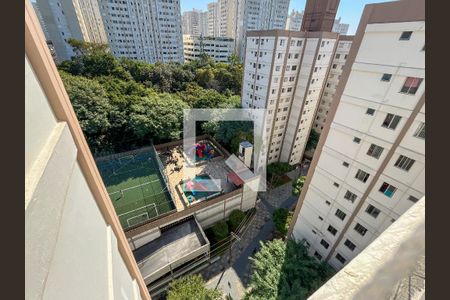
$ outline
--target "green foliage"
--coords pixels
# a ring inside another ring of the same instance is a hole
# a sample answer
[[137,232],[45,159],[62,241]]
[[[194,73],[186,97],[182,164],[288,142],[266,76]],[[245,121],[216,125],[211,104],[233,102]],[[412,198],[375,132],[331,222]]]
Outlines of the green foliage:
[[211,227],[212,232],[214,236],[215,241],[219,241],[225,238],[229,235],[229,230],[228,225],[227,223],[223,221],[220,221],[216,223]]
[[288,163],[282,162],[276,162],[268,165],[266,170],[267,176],[268,179],[272,178],[272,176],[277,175],[281,175],[293,170],[295,168]]
[[206,283],[200,274],[195,274],[186,276],[173,280],[169,285],[167,296],[167,300],[218,300],[222,299],[222,293],[220,290],[210,289],[205,286]]
[[291,212],[286,208],[277,208],[273,213],[273,220],[276,230],[284,236],[286,236],[292,217],[292,212]]
[[228,224],[229,222],[230,231],[235,232],[236,230],[244,219],[246,215],[245,214],[244,212],[238,209],[234,209],[230,214]]
[[[172,63],[162,63],[150,64],[140,61],[135,61],[124,58],[118,59],[113,56],[106,45],[84,42],[71,39],[70,43],[74,49],[76,54],[72,59],[61,63],[58,67],[78,118],[92,151],[97,155],[113,152],[123,151],[150,144],[151,139],[155,144],[181,138],[183,109],[188,108],[240,108],[240,96],[242,77],[242,65],[236,57],[230,57],[230,64],[216,63],[208,56],[203,56],[198,60],[186,64]],[[238,144],[241,138],[246,138],[246,129],[232,135],[222,129],[221,133],[229,143]]]
[[210,121],[202,124],[202,128],[203,132],[207,133],[214,137],[218,141],[226,148],[232,153],[237,153],[240,141],[246,140],[253,144],[253,123],[249,121]]
[[305,147],[305,150],[308,151],[316,148],[320,137],[320,134],[313,129],[311,129],[309,138],[308,139],[307,143]]
[[327,280],[335,273],[326,263],[322,263],[307,255],[307,250],[303,245],[292,240],[288,240],[286,243],[281,240],[276,239],[265,244],[261,242],[261,249],[250,259],[253,267],[253,273],[250,280],[250,291],[245,294],[244,299],[249,300],[265,300],[286,299],[299,300],[306,299]]
[[292,187],[293,187],[292,191],[293,195],[298,196],[299,196],[303,187],[304,183],[306,179],[306,176],[301,176],[294,181],[293,180]]

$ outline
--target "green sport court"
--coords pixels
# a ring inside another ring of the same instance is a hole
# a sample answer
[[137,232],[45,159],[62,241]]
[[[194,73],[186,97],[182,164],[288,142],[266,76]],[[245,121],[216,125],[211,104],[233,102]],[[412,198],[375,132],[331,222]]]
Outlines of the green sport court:
[[135,226],[169,212],[175,210],[171,195],[167,188],[166,179],[163,170],[162,164],[158,157],[154,148],[147,147],[147,148],[121,154],[115,154],[110,156],[97,159],[97,165],[114,207],[124,230]]

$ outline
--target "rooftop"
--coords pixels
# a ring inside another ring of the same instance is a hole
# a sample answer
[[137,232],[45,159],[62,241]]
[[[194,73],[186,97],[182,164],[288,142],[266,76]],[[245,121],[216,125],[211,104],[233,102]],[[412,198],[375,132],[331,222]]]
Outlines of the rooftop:
[[174,268],[173,263],[181,264],[184,258],[197,251],[201,251],[204,246],[209,246],[209,242],[198,224],[193,217],[188,219],[161,229],[161,236],[147,244],[133,251],[135,258],[138,263],[139,268],[147,284],[149,284],[155,276],[160,271],[165,274],[164,269],[168,267]]

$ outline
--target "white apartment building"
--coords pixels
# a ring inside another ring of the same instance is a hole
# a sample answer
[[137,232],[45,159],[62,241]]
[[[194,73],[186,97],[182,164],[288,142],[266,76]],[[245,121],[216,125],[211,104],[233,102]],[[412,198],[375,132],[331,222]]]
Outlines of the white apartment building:
[[145,61],[151,63],[159,61],[164,62],[183,62],[182,31],[182,26],[179,0],[99,0],[100,8],[112,53],[118,57],[126,57],[132,59]]
[[329,112],[331,107],[332,101],[342,73],[345,63],[346,63],[351,46],[353,38],[353,36],[347,36],[339,36],[337,48],[332,61],[330,70],[324,89],[324,91],[320,100],[319,107],[314,121],[313,128],[316,132],[321,133],[326,121]]
[[339,19],[335,19],[332,30],[334,32],[336,32],[342,35],[346,35],[348,33],[349,25],[350,24],[342,23],[341,22],[341,18],[337,18]]
[[264,108],[268,110],[265,129],[269,137],[266,142],[268,147],[267,163],[279,162],[287,162],[293,165],[300,163],[321,97],[329,71],[337,46],[338,34],[330,32],[309,32],[278,30],[269,30],[265,31],[252,31],[247,33],[247,46],[245,58],[243,83],[241,100],[243,108]]
[[39,7],[39,6],[37,2],[32,2],[32,5],[37,17],[39,21],[39,23],[44,33],[46,40],[48,40],[48,33],[47,28],[41,13]]
[[247,0],[239,2],[235,26],[236,26],[236,35],[232,37],[236,38],[236,50],[243,61],[246,50],[246,33],[249,31],[258,30],[285,29],[289,6],[289,0],[261,0],[257,1],[253,0]]
[[107,43],[106,36],[97,0],[37,0],[37,5],[44,24],[43,30],[46,36],[47,40],[51,41],[54,47],[58,61],[68,60],[74,55],[73,48],[66,42],[71,38],[82,40],[88,42],[103,43]]
[[207,36],[211,36],[218,37],[220,36],[220,10],[219,3],[217,2],[210,2],[212,3],[208,3],[207,8],[208,9],[207,14],[207,25],[208,27],[207,32]]
[[183,12],[182,19],[182,24],[183,34],[192,35],[207,35],[207,12],[203,12],[199,10],[194,9],[190,11]]
[[184,59],[188,62],[199,58],[199,56],[203,53],[208,55],[217,62],[228,62],[228,57],[232,55],[234,51],[234,40],[230,38],[218,37],[208,37],[187,35],[183,35]]
[[219,35],[222,37],[228,37],[235,38],[236,34],[237,10],[238,0],[218,0],[219,10]]
[[299,31],[301,30],[301,26],[303,17],[303,12],[292,10],[288,17],[287,16],[286,26],[285,30]]
[[411,0],[366,5],[351,49],[326,122],[295,211],[289,233],[297,240],[303,240],[309,248],[309,253],[318,259],[328,261],[335,269],[340,269],[362,251],[425,194],[425,0]]

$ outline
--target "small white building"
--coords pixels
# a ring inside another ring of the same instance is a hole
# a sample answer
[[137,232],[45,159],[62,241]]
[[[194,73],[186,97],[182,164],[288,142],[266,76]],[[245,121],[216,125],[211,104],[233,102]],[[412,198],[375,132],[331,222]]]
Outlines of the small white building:
[[203,53],[208,55],[212,58],[217,62],[228,62],[228,57],[233,54],[234,44],[234,39],[225,37],[208,37],[187,35],[183,35],[184,59],[188,62],[197,59]]

